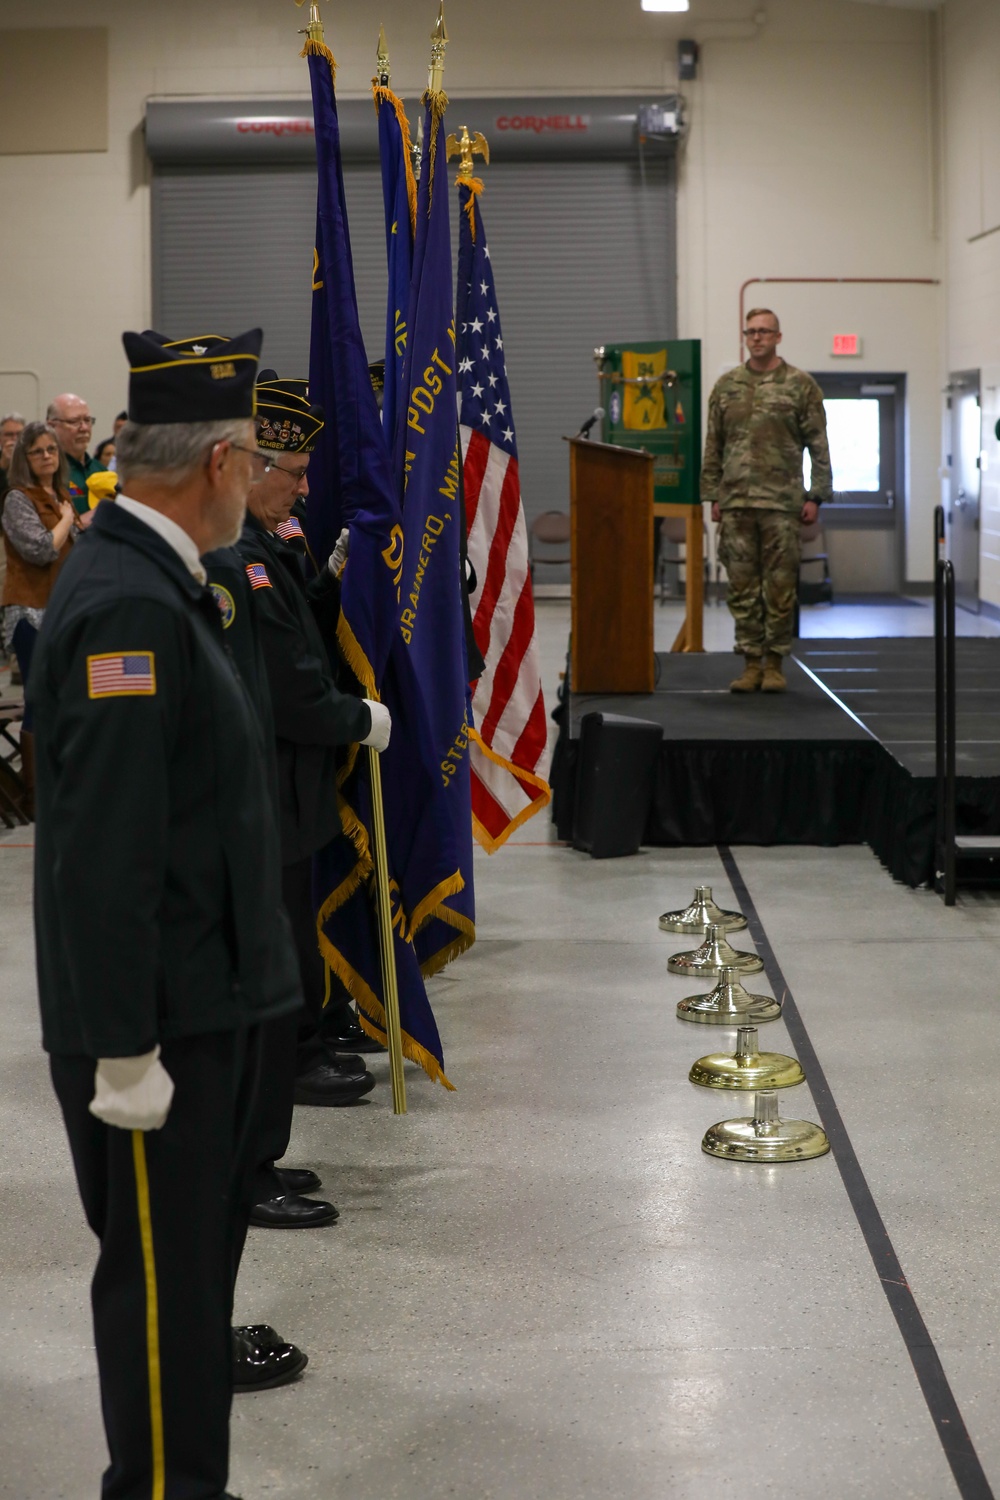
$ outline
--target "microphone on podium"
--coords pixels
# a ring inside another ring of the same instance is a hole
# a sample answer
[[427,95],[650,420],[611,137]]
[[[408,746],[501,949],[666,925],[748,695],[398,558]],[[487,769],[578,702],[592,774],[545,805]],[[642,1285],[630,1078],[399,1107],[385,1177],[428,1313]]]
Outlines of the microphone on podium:
[[589,417],[582,425],[579,431],[576,435],[579,438],[588,438],[592,429],[596,423],[602,420],[605,415],[605,408],[598,406]]

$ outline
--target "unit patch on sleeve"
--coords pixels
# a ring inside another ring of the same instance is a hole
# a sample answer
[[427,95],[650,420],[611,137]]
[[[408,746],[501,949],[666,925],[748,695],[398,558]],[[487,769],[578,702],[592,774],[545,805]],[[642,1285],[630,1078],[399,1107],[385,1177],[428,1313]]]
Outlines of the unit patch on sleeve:
[[156,694],[155,662],[154,653],[150,651],[93,654],[87,657],[88,696],[92,699],[116,696],[150,696]]
[[221,614],[223,628],[228,629],[232,624],[235,617],[236,609],[234,598],[230,591],[221,585],[213,582],[209,586]]
[[260,563],[246,564],[246,572],[252,589],[269,588],[273,587],[265,566]]

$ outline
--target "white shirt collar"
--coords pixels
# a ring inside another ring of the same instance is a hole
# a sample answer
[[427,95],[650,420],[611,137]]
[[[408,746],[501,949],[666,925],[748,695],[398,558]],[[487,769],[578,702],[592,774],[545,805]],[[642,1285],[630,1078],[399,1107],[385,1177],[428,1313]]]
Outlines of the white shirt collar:
[[157,510],[124,495],[119,495],[114,503],[147,525],[161,536],[180,557],[185,566],[194,578],[203,586],[207,581],[207,573],[201,562],[196,544],[189,534],[175,522]]

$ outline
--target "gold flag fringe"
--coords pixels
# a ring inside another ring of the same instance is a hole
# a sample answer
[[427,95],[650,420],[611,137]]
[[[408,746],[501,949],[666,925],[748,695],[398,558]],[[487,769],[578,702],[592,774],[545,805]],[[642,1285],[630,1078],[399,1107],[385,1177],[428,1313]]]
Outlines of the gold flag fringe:
[[311,56],[317,56],[325,58],[330,66],[333,81],[335,84],[337,67],[335,58],[331,50],[324,42],[307,39],[303,46],[300,56],[304,58]]
[[[361,1007],[370,1012],[375,1019],[374,1026],[363,1010],[359,1010],[358,1019],[366,1033],[382,1044],[386,1046],[385,1027],[386,1019],[383,1007],[368,984],[346,959],[342,953],[331,944],[323,932],[319,930],[320,949],[328,966],[338,977]],[[402,1051],[407,1058],[421,1067],[433,1081],[438,1082],[449,1091],[455,1091],[455,1087],[447,1077],[436,1057],[406,1032],[402,1031]]]
[[473,815],[473,833],[478,843],[490,854],[495,853],[517,829],[551,802],[552,794],[550,785],[542,778],[520,767],[501,756],[485,743],[476,729],[470,726],[469,735],[486,757],[509,772],[520,781],[526,781],[540,790],[540,795],[512,819],[499,837],[493,837]]
[[484,190],[484,181],[477,177],[461,174],[456,179],[456,186],[464,186],[469,190],[470,196],[464,208],[466,214],[469,220],[473,242],[476,243],[476,225],[475,210],[476,200]]
[[372,79],[372,91],[377,113],[383,103],[389,105],[394,109],[400,128],[403,142],[408,204],[409,208],[411,233],[415,236],[417,209],[417,187],[412,164],[412,143],[409,123],[402,100],[390,88],[379,85],[377,78]]
[[432,92],[427,90],[422,97],[422,103],[426,106],[430,105],[431,115],[430,133],[431,133],[428,185],[428,217],[430,214],[440,125],[444,117],[449,101],[446,93],[442,90]]

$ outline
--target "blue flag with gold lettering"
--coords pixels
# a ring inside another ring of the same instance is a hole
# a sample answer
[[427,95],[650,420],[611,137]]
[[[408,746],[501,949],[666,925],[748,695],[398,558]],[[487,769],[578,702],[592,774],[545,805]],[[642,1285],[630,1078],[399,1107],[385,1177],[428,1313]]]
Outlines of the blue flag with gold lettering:
[[389,88],[373,83],[373,94],[377,110],[387,249],[388,283],[385,354],[385,381],[383,399],[383,430],[391,452],[394,448],[397,422],[400,408],[405,357],[410,283],[412,268],[417,193],[411,160],[409,126],[402,102]]
[[425,95],[425,147],[418,192],[417,217],[404,372],[405,410],[401,411],[396,446],[397,474],[403,493],[404,562],[400,625],[426,704],[449,832],[459,850],[463,884],[416,934],[415,941],[423,972],[435,972],[475,941],[469,734],[471,716],[462,593],[460,528],[465,524],[460,487],[460,454],[457,421],[456,335],[453,298],[449,191],[444,124],[445,95]]
[[[361,337],[351,258],[331,53],[323,44],[312,40],[308,45],[317,150],[318,192],[310,361],[310,397],[325,410],[326,423],[310,463],[307,529],[314,555],[325,559],[344,524],[350,531],[350,554],[342,575],[337,647],[367,697],[382,699],[393,717],[392,737],[381,761],[389,853],[389,873],[404,1053],[448,1087],[439,1035],[427,996],[413,937],[422,923],[431,921],[442,900],[462,888],[460,846],[450,838],[437,756],[420,685],[399,627],[399,595],[406,565],[400,506]],[[327,962],[357,1001],[364,1028],[384,1043],[385,1019],[373,877],[371,805],[366,754],[353,745],[338,775],[339,803],[345,834],[318,854],[313,871],[319,946]]]

